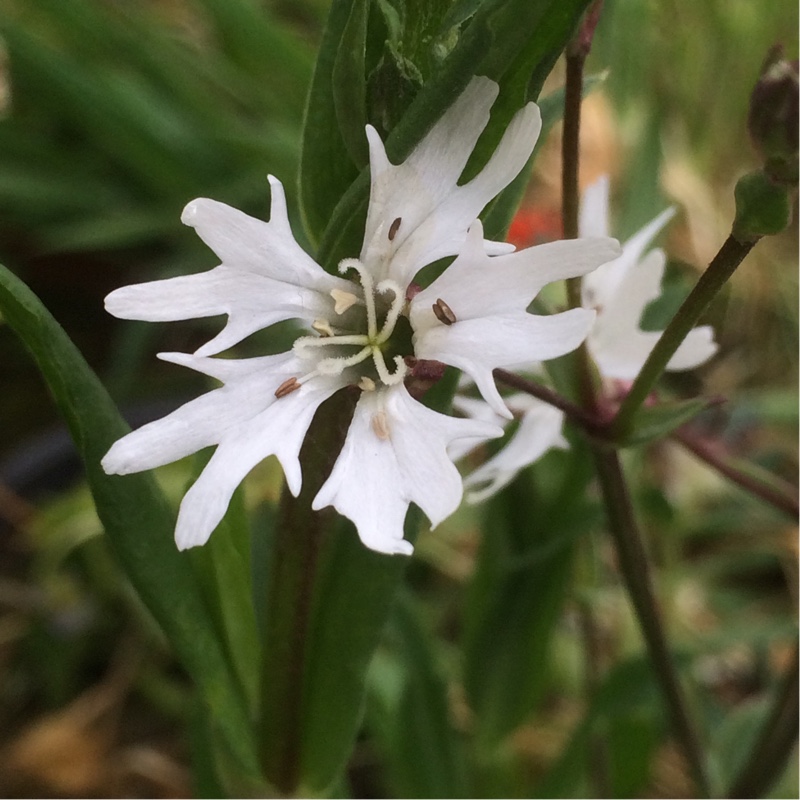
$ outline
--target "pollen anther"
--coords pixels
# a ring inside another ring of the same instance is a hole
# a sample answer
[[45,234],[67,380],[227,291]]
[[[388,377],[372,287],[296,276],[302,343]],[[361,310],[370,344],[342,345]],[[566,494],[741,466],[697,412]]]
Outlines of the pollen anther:
[[338,289],[331,289],[330,295],[334,301],[334,310],[337,315],[343,314],[353,306],[358,303],[358,299],[356,295],[349,292]]
[[274,392],[276,398],[282,398],[301,388],[301,384],[296,377],[290,377],[283,382]]
[[433,313],[440,322],[448,326],[453,324],[458,320],[450,307],[439,297],[432,306]]
[[402,221],[402,218],[398,217],[391,224],[388,233],[388,237],[389,241],[393,241],[398,231]]
[[311,326],[313,330],[317,331],[322,337],[331,337],[335,335],[330,323],[324,319],[316,319]]
[[372,416],[371,423],[372,430],[379,439],[385,441],[390,438],[390,431],[388,419],[386,414],[384,411],[380,411]]

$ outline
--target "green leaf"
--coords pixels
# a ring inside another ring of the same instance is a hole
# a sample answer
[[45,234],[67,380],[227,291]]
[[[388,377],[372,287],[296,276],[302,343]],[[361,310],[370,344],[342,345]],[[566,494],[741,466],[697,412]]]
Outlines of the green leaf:
[[351,7],[350,14],[341,37],[333,68],[333,100],[339,128],[343,141],[353,162],[359,169],[366,165],[369,159],[365,128],[367,122],[366,107],[366,69],[365,60],[367,23],[369,7],[369,0],[356,0]]
[[[451,723],[446,683],[437,660],[432,636],[424,627],[418,611],[408,593],[401,593],[390,620],[387,636],[392,655],[381,652],[372,671],[370,712],[368,722],[375,733],[390,775],[392,794],[399,797],[466,797],[470,795],[466,777],[466,761],[462,743]],[[399,679],[391,673],[399,673]]]
[[258,775],[252,739],[251,723],[242,697],[229,670],[227,661],[190,567],[187,555],[178,553],[173,540],[174,515],[151,474],[109,476],[104,473],[99,462],[112,444],[129,430],[101,383],[62,329],[32,292],[6,268],[0,265],[0,312],[34,357],[69,428],[83,462],[100,519],[119,562],[137,592],[163,630],[199,690],[225,740],[245,774]]
[[585,489],[591,475],[587,460],[576,454],[551,453],[491,500],[487,506],[477,570],[469,589],[464,645],[464,680],[470,705],[476,714],[476,733],[483,747],[494,747],[532,712],[547,684],[551,637],[563,607],[574,558],[577,540],[596,520],[597,510],[587,505]]
[[260,643],[255,614],[250,553],[250,528],[244,503],[244,490],[240,487],[235,493],[219,528],[204,547],[193,548],[190,552],[193,566],[216,626],[217,636],[223,644],[232,669],[251,708],[257,707],[259,690],[257,665],[260,659]]
[[560,754],[536,789],[535,797],[567,797],[574,796],[579,783],[585,774],[591,737],[597,726],[602,720],[648,719],[652,728],[662,736],[666,728],[666,721],[657,686],[649,661],[645,656],[636,656],[619,663],[609,671],[602,684],[592,698],[588,709]]
[[[493,109],[490,121],[465,172],[467,176],[474,174],[484,165],[494,150],[514,113],[529,99],[536,99],[542,83],[570,36],[588,0],[539,0],[496,0],[481,6],[467,23],[455,46],[432,77],[417,94],[403,117],[384,142],[391,163],[402,162],[474,75],[486,75],[501,84],[500,96]],[[354,174],[348,189],[339,175],[335,179],[336,191],[330,182],[321,187],[321,193],[334,204],[328,205],[327,216],[320,214],[315,219],[324,233],[319,241],[319,262],[328,266],[360,250],[359,236],[363,234],[363,214],[366,208],[369,183],[364,169],[356,181]],[[312,110],[333,102],[324,96],[316,98],[312,90],[306,126],[306,136],[312,124],[328,132],[331,127],[331,114],[312,118]],[[357,215],[361,224],[350,228]],[[324,157],[317,160],[320,168],[326,163]],[[338,190],[342,199],[334,199]],[[334,4],[331,19],[338,6]],[[331,67],[325,64],[328,75]]]
[[620,443],[623,447],[638,445],[662,438],[714,404],[714,401],[704,398],[695,398],[689,400],[663,403],[650,407],[642,407],[636,414],[633,428]]
[[300,205],[307,236],[313,245],[317,246],[339,200],[358,174],[340,133],[334,98],[333,74],[341,40],[350,17],[353,0],[333,0],[317,59],[303,125],[302,146],[299,181]]

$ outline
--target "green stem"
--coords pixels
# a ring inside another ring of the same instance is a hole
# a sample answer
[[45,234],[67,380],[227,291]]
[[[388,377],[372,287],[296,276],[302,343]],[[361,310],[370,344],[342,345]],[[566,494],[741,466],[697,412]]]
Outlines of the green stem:
[[[580,134],[584,65],[591,38],[581,46],[568,48],[565,56],[566,66],[562,144],[562,228],[564,238],[574,239],[579,237],[579,217],[580,195],[579,180]],[[577,394],[586,409],[594,409],[595,401],[593,376],[594,370],[586,345],[582,342],[575,354],[577,365]],[[582,300],[581,277],[566,280],[567,299],[570,308],[580,308]]]
[[595,415],[549,388],[543,385],[527,379],[503,369],[498,368],[493,371],[494,378],[511,387],[535,397],[564,412],[567,417],[586,431],[589,435],[602,437],[604,432],[604,422]]
[[710,797],[710,792],[700,742],[689,713],[687,705],[670,652],[656,598],[648,560],[635,516],[619,457],[616,451],[595,447],[594,454],[609,523],[609,530],[614,541],[621,572],[635,609],[654,670],[668,710],[673,731],[701,796]]
[[727,797],[736,798],[762,797],[768,791],[781,774],[798,736],[798,682],[800,675],[797,644],[795,644],[792,664],[782,680],[772,709],[743,769],[726,794]]
[[684,427],[674,432],[671,437],[718,472],[751,494],[763,500],[796,520],[800,517],[800,508],[795,487],[776,476],[767,474],[762,477],[754,473],[751,465],[741,468],[719,451],[719,446],[712,442],[694,435]]
[[662,334],[636,378],[628,394],[621,405],[613,426],[614,437],[621,438],[630,432],[636,414],[652,390],[668,363],[688,334],[694,327],[710,303],[753,247],[755,242],[740,242],[730,235]]
[[298,792],[302,776],[303,705],[312,601],[322,538],[336,517],[329,513],[311,511],[311,503],[331,469],[343,443],[355,402],[353,394],[342,390],[320,406],[306,437],[300,456],[303,473],[303,488],[296,499],[285,487],[281,500],[271,560],[261,673],[260,741],[262,764],[266,778],[286,797]]
[[[583,78],[585,55],[581,52],[566,54],[566,69],[562,142],[562,226],[564,239],[579,238],[579,158],[581,111]],[[578,277],[567,280],[567,293],[570,307],[575,308],[581,306],[581,279]]]

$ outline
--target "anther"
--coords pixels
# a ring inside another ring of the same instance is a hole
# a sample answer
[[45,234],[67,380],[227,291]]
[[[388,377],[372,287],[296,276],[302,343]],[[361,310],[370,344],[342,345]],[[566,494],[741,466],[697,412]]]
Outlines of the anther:
[[331,289],[330,295],[334,301],[334,310],[336,314],[340,315],[344,313],[359,301],[358,300],[357,296],[349,292],[338,289]]
[[388,237],[389,241],[393,241],[398,231],[401,224],[402,219],[398,216],[391,224],[388,233]]
[[274,392],[276,398],[282,398],[301,388],[301,385],[296,377],[290,377],[283,382]]
[[314,321],[311,327],[323,337],[330,337],[334,336],[334,332],[327,320],[323,319],[319,319]]
[[390,438],[390,432],[388,420],[385,411],[380,411],[372,416],[371,423],[372,430],[379,439],[385,441]]
[[362,391],[369,392],[376,390],[376,384],[372,379],[367,376],[362,376],[357,385]]
[[440,322],[448,326],[454,324],[457,320],[457,319],[451,308],[440,298],[432,305],[433,313]]

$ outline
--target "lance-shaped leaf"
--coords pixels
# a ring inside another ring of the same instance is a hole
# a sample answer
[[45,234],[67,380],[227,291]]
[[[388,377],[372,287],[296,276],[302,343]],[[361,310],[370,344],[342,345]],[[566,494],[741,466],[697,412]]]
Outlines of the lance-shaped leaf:
[[662,438],[710,407],[719,401],[712,399],[699,397],[687,400],[666,402],[653,406],[643,408],[635,415],[633,428],[620,443],[623,446],[632,446],[642,444]]
[[354,164],[360,169],[368,163],[368,147],[364,131],[367,123],[366,106],[366,76],[365,53],[368,12],[370,4],[368,0],[357,0],[353,4],[340,41],[333,68],[333,98],[335,111],[342,140]]
[[586,533],[598,515],[586,501],[584,489],[591,476],[588,460],[573,452],[567,457],[562,452],[552,454],[520,474],[516,480],[490,501],[485,517],[483,539],[477,569],[470,588],[464,639],[464,680],[470,704],[476,715],[476,732],[483,747],[494,747],[531,713],[548,683],[549,645],[565,599],[578,537]]
[[467,764],[463,745],[451,720],[447,686],[434,642],[409,594],[402,591],[393,611],[387,631],[388,644],[380,649],[370,668],[370,693],[366,723],[377,739],[377,745],[386,764],[393,796],[402,797],[468,797],[471,793],[467,778]]
[[318,55],[304,120],[299,182],[300,205],[306,232],[312,244],[317,244],[330,219],[332,212],[346,189],[359,174],[339,130],[335,97],[332,80],[340,44],[350,19],[353,0],[333,0]]
[[113,442],[129,431],[109,395],[72,342],[35,295],[5,267],[0,266],[0,312],[34,357],[63,417],[66,421],[85,466],[86,474],[104,530],[121,566],[138,593],[163,630],[199,690],[243,773],[255,777],[258,773],[253,746],[251,722],[187,558],[176,550],[173,538],[175,516],[151,474],[107,476],[100,467],[100,461]]

